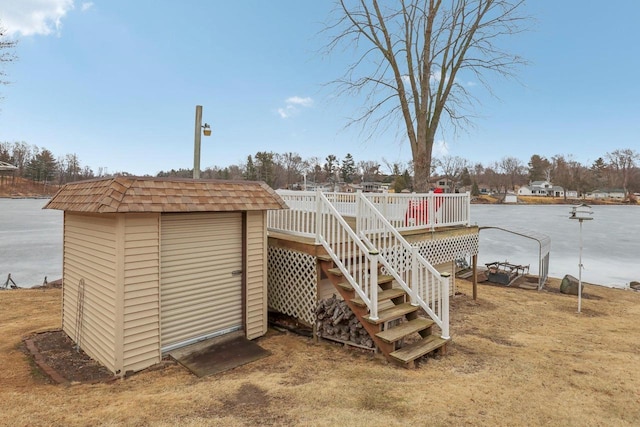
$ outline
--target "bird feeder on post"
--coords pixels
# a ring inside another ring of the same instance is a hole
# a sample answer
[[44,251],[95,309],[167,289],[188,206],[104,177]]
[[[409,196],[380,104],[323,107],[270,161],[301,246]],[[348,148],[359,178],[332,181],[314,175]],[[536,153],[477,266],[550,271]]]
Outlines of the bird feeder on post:
[[581,273],[583,268],[582,259],[582,249],[583,245],[582,240],[582,225],[583,221],[588,220],[592,220],[593,211],[592,211],[590,206],[584,203],[573,206],[571,212],[570,219],[574,219],[579,221],[580,227],[580,233],[579,231],[580,239],[579,255],[578,294],[578,313],[582,312],[581,311],[581,306],[582,288]]

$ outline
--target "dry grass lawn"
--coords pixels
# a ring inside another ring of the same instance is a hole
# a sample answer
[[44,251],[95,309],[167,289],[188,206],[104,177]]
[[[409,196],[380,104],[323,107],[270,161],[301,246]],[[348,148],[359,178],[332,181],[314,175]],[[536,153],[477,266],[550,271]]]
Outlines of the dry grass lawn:
[[[257,362],[213,377],[198,379],[177,365],[142,373],[108,384],[60,386],[48,384],[20,350],[21,338],[33,332],[54,329],[60,326],[60,290],[0,291],[0,425],[38,426],[111,425],[209,426],[299,425],[312,426],[502,425],[607,426],[640,425],[640,292],[586,286],[582,314],[577,314],[577,298],[549,291],[534,291],[480,285],[478,301],[471,300],[471,283],[459,280],[458,287],[465,294],[452,300],[452,342],[447,356],[427,359],[415,371],[397,368],[376,357],[328,343],[316,343],[304,337],[272,331],[258,342],[274,354]],[[558,288],[556,280],[548,288]]]

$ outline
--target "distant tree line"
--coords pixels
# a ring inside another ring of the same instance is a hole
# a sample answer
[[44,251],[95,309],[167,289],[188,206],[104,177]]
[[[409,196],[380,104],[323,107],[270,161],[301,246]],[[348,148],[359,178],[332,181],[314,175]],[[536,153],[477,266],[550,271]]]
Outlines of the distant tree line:
[[88,179],[96,177],[94,172],[89,166],[82,166],[78,157],[75,153],[57,157],[49,150],[45,148],[40,148],[35,145],[30,145],[25,142],[0,142],[0,161],[6,162],[12,164],[17,167],[14,176],[30,179],[37,182],[59,184],[59,185],[74,181]]
[[[536,154],[532,155],[527,164],[515,157],[504,157],[486,165],[475,163],[458,156],[443,156],[434,160],[431,170],[432,182],[438,179],[447,179],[450,192],[462,189],[476,194],[481,186],[492,192],[506,192],[535,181],[545,180],[569,190],[576,190],[580,195],[601,188],[621,188],[628,194],[640,191],[640,154],[632,149],[616,149],[598,158],[590,165],[581,164],[570,155],[559,154],[549,158]],[[264,181],[273,188],[298,188],[305,180],[309,183],[348,183],[376,182],[387,183],[397,192],[404,190],[413,191],[413,170],[411,162],[390,162],[383,158],[381,162],[369,160],[356,160],[349,152],[341,159],[333,153],[323,159],[315,156],[304,159],[296,152],[277,153],[269,151],[260,151],[252,155],[248,155],[245,161],[235,165],[206,167],[201,173],[201,179],[254,180]],[[126,172],[110,173],[102,167],[96,171],[82,164],[75,153],[56,157],[50,150],[21,142],[0,142],[0,160],[17,166],[15,175],[39,182],[61,184],[80,180],[117,175],[132,175]],[[192,169],[181,168],[158,172],[157,177],[176,177],[191,178],[194,174]]]

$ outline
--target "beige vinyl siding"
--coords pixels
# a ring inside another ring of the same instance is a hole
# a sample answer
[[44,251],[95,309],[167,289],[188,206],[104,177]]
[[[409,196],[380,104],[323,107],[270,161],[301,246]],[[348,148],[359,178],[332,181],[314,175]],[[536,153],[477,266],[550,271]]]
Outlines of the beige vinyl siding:
[[204,213],[162,214],[161,219],[161,349],[179,346],[191,340],[196,340],[242,327],[242,264],[242,214],[235,212],[230,213]]
[[247,294],[246,299],[246,335],[248,339],[253,339],[261,336],[265,334],[267,330],[267,279],[266,281],[267,257],[266,211],[250,211],[246,213],[246,237],[247,241],[246,246],[246,290]]
[[[79,341],[80,346],[88,355],[104,364],[111,371],[116,372],[116,363],[114,355],[116,336],[115,330],[116,306],[116,217],[112,215],[88,215],[74,214],[66,212],[64,219],[64,248],[63,271],[64,282],[63,313],[63,330],[72,338]],[[78,289],[81,278],[85,282],[83,308],[78,318]],[[75,328],[78,323],[81,328]]]
[[123,342],[122,371],[137,371],[159,362],[161,358],[160,347],[159,275],[159,224],[160,218],[159,214],[132,214],[124,216],[124,267]]

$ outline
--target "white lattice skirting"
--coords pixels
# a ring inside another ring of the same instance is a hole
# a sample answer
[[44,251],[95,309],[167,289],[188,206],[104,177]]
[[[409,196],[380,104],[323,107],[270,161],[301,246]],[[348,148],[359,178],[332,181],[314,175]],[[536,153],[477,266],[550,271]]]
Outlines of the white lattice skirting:
[[[316,257],[301,252],[275,247],[268,247],[268,304],[271,309],[291,316],[310,325],[315,324],[315,309],[317,304],[318,280]],[[478,254],[478,233],[448,237],[443,239],[419,241],[411,244],[418,247],[418,252],[433,265],[450,263],[459,258]],[[407,257],[410,255],[403,250],[398,250],[385,256],[398,257],[391,263],[401,270],[407,265]],[[455,294],[455,281],[451,288],[451,292]]]
[[459,258],[478,254],[478,233],[448,237],[443,239],[419,241],[411,244],[417,246],[420,254],[433,265],[440,264],[453,261]]
[[317,261],[315,257],[307,254],[281,248],[268,247],[268,304],[271,309],[294,317],[313,326],[315,322],[315,310],[317,303],[317,284],[318,280],[316,267]]

